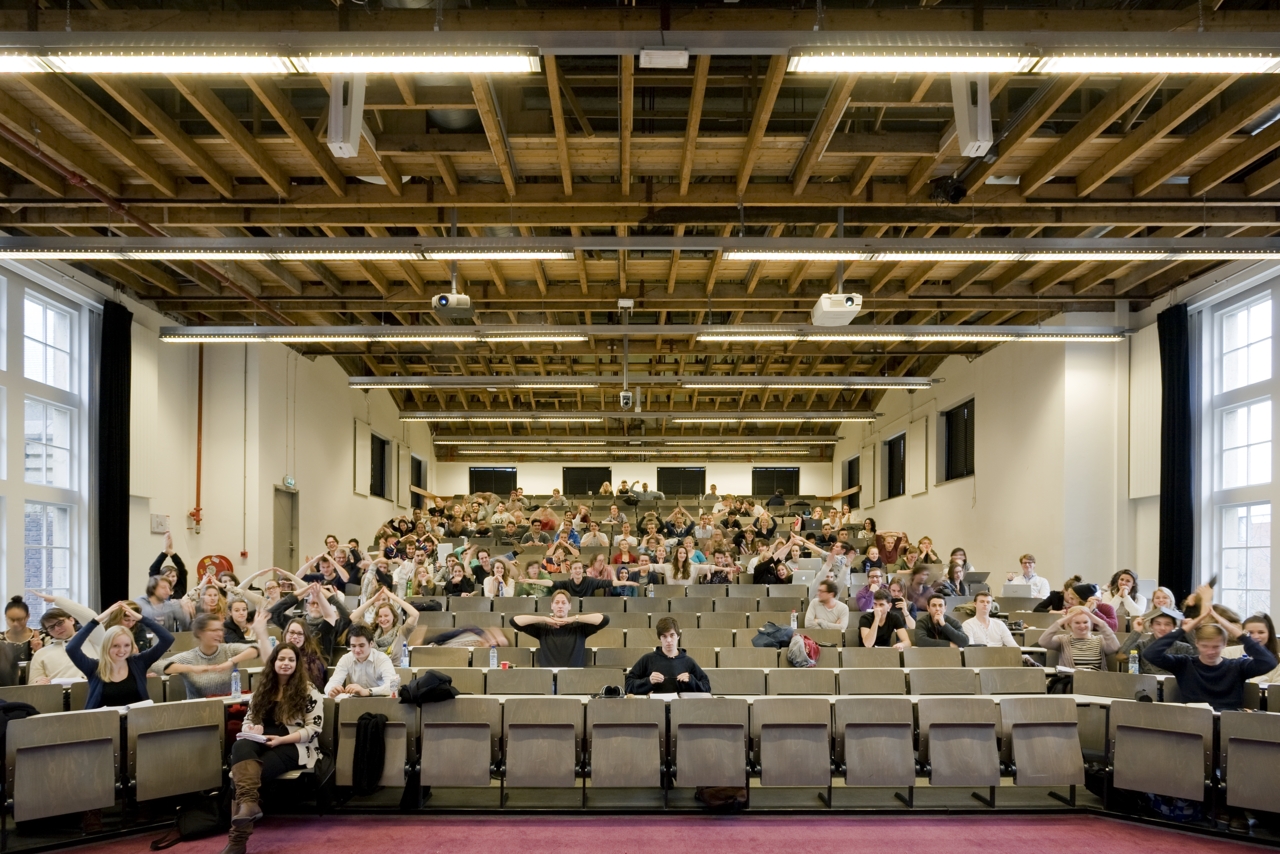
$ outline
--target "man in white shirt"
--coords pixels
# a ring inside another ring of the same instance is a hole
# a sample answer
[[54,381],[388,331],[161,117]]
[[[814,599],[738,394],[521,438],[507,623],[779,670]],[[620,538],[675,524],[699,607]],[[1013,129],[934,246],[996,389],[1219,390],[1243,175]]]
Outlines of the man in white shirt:
[[847,605],[839,601],[836,597],[838,590],[837,585],[832,580],[824,580],[818,585],[817,598],[811,600],[805,615],[804,624],[806,628],[837,629],[843,632],[847,629],[849,620],[849,609]]
[[581,548],[596,547],[609,547],[610,543],[608,536],[600,532],[599,525],[595,520],[589,521],[589,532],[581,537],[580,544]]
[[621,532],[613,538],[613,544],[616,548],[623,539],[627,540],[632,549],[638,548],[638,540],[631,532],[631,526],[629,522],[624,522],[621,526]]
[[325,688],[328,697],[337,697],[344,694],[364,697],[373,696],[393,696],[398,688],[399,680],[392,659],[372,646],[372,630],[367,626],[358,624],[351,627],[348,632],[348,647],[350,651],[340,658]]
[[964,623],[962,627],[972,646],[1000,646],[1019,647],[1004,621],[989,617],[993,599],[989,592],[979,592],[974,596],[975,616]]
[[692,534],[696,540],[706,540],[711,538],[716,529],[711,514],[701,513],[699,524],[693,528]]
[[1020,557],[1021,573],[1021,578],[1029,587],[1028,596],[1043,600],[1050,595],[1051,589],[1048,580],[1037,575],[1035,571],[1036,560],[1032,554],[1025,554]]

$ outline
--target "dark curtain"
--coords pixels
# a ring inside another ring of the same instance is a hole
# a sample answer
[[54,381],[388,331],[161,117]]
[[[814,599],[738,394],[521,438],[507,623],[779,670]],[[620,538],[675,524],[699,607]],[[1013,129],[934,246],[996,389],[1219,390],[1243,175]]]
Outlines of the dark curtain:
[[131,335],[132,313],[120,305],[107,300],[103,309],[98,379],[98,422],[97,486],[99,590],[102,606],[128,598],[129,538],[131,368]]
[[1157,317],[1162,376],[1161,465],[1159,562],[1159,583],[1173,591],[1179,601],[1190,593],[1193,586],[1195,535],[1193,507],[1193,486],[1192,387],[1188,313],[1185,305],[1176,305],[1160,313]]

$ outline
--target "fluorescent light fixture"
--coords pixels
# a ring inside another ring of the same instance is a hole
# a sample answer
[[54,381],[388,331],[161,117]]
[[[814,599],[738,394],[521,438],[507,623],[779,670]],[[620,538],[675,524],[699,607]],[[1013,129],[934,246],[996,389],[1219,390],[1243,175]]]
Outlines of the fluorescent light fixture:
[[567,382],[530,383],[512,384],[494,384],[485,381],[493,378],[475,377],[474,383],[464,385],[454,382],[434,382],[434,378],[395,377],[391,378],[352,378],[349,384],[350,388],[417,389],[456,389],[479,388],[491,386],[499,389],[518,390],[591,390],[599,388],[598,384],[578,384]]
[[1121,334],[1080,334],[1047,332],[1017,336],[1014,340],[1025,341],[1070,342],[1078,341],[1101,342],[1117,342],[1125,340],[1125,336]]
[[322,261],[401,260],[408,261],[421,260],[421,253],[410,251],[378,250],[286,250],[269,253],[271,258],[282,261]]
[[433,444],[452,446],[484,446],[547,447],[559,447],[569,444],[576,446],[606,446],[611,443],[604,441],[569,439],[561,442],[557,442],[546,439],[527,440],[509,439],[462,440],[432,437]]
[[292,57],[292,63],[300,72],[317,74],[357,73],[370,74],[501,74],[534,73],[541,71],[540,57],[533,51],[485,52],[428,53],[406,52],[380,54],[339,52]]
[[480,339],[475,335],[461,334],[408,332],[400,333],[377,332],[370,336],[369,340],[385,342],[451,343],[474,343]]
[[436,261],[469,260],[571,260],[575,257],[573,251],[541,250],[451,250],[447,251],[429,251],[425,253],[426,257]]
[[960,250],[950,251],[925,251],[883,252],[875,253],[867,258],[877,261],[985,261],[995,262],[1019,260],[1022,256],[1016,253],[993,251],[977,251],[967,252]]
[[723,333],[705,333],[697,336],[697,341],[717,342],[791,342],[803,340],[804,336],[797,334],[745,334]]
[[821,261],[863,261],[872,259],[872,254],[864,252],[848,252],[817,250],[726,250],[723,254],[724,260],[747,261],[787,261],[798,260]]
[[838,383],[809,383],[801,382],[793,383],[762,381],[755,382],[749,381],[726,383],[702,382],[692,382],[681,383],[681,388],[697,390],[781,390],[818,391],[856,389],[918,389],[931,387],[931,382],[925,377],[922,381],[904,380],[892,383],[867,383],[853,379]]
[[0,55],[0,74],[17,73],[36,73],[49,71],[47,67],[35,56],[7,53]]
[[1280,69],[1280,56],[1265,54],[1222,53],[1213,55],[1170,52],[1104,52],[1094,53],[1076,53],[1044,57],[1035,64],[1034,72],[1049,74],[1244,74],[1274,73]]
[[224,343],[228,342],[245,343],[262,343],[268,341],[263,337],[245,335],[204,335],[195,334],[191,335],[160,335],[160,340],[167,343]]
[[276,55],[235,52],[205,52],[195,53],[117,51],[53,54],[43,57],[44,62],[53,69],[65,73],[102,74],[190,74],[194,75],[217,74],[239,75],[246,74],[289,74],[297,70],[288,58]]
[[851,421],[871,422],[876,420],[875,414],[857,414],[851,413],[847,415],[818,415],[798,414],[794,417],[785,417],[755,416],[744,414],[732,416],[715,416],[679,417],[670,419],[673,424],[725,424],[748,423],[841,423]]
[[799,73],[853,73],[880,74],[1019,73],[1029,71],[1036,63],[1038,57],[1011,51],[985,50],[973,53],[932,52],[925,50],[897,51],[828,49],[824,51],[804,50],[793,52],[788,63],[788,71]]
[[400,421],[447,422],[469,422],[473,421],[488,422],[550,423],[598,423],[604,421],[604,416],[578,415],[542,415],[512,416],[508,414],[494,415],[478,411],[473,413],[401,413]]
[[686,69],[689,63],[690,55],[688,50],[681,48],[642,48],[639,57],[639,66],[643,69]]
[[[692,456],[696,457],[717,456],[800,456],[795,450],[785,449],[754,448],[739,450],[665,450],[649,448],[629,448],[625,447],[598,451],[586,450],[556,450],[540,451],[539,455],[543,456],[620,455],[669,456]],[[478,450],[459,450],[457,455],[480,456],[495,458],[501,457],[502,452]]]

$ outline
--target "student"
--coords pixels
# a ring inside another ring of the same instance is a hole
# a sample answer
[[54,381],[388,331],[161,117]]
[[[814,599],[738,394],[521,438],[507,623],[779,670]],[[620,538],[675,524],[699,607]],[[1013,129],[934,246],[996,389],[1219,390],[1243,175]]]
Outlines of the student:
[[256,643],[257,639],[252,626],[254,613],[245,599],[235,599],[228,604],[227,617],[223,622],[224,638],[233,643]]
[[932,593],[927,601],[927,615],[917,622],[914,641],[916,646],[929,647],[963,648],[969,644],[967,635],[958,621],[946,614],[946,600],[942,594]]
[[473,578],[467,576],[463,564],[455,562],[451,564],[449,576],[441,588],[444,595],[448,596],[471,597],[475,592],[475,583]]
[[1044,600],[1052,594],[1048,580],[1037,575],[1035,571],[1036,561],[1034,555],[1029,554],[1024,554],[1019,558],[1021,570],[1020,574],[1016,573],[1009,573],[1006,581],[1024,583],[1029,587],[1027,596]]
[[706,674],[692,658],[680,646],[681,631],[675,617],[664,617],[658,620],[655,630],[660,644],[653,652],[646,653],[633,666],[626,676],[626,694],[641,695],[655,693],[710,693],[710,682]]
[[185,600],[173,598],[173,586],[168,576],[162,574],[151,577],[148,581],[144,598],[139,601],[141,608],[140,614],[149,618],[162,625],[169,631],[185,631],[189,629],[192,613],[182,605]]
[[874,568],[884,569],[884,562],[880,558],[878,547],[872,545],[867,548],[865,556],[861,562],[861,572],[868,573]]
[[288,612],[300,603],[300,597],[305,597],[305,611],[302,617],[308,635],[314,636],[325,661],[331,660],[337,637],[346,629],[350,622],[350,614],[347,610],[341,594],[334,592],[328,597],[318,583],[306,584],[299,578],[286,572],[280,571],[294,581],[296,591],[282,597],[280,601],[269,609],[271,621],[283,627],[288,620]]
[[[1202,609],[1198,616],[1183,621],[1181,627],[1150,644],[1142,654],[1151,664],[1173,673],[1185,703],[1207,703],[1217,711],[1240,710],[1243,706],[1243,684],[1246,680],[1267,674],[1280,665],[1275,655],[1236,624],[1215,613],[1212,602],[1213,589],[1203,584],[1195,593]],[[1227,659],[1222,654],[1228,640],[1241,639],[1247,657]],[[1175,655],[1169,651],[1173,644],[1193,637],[1197,656]]]
[[[586,662],[586,638],[606,627],[609,621],[607,615],[602,613],[581,613],[570,615],[571,595],[563,588],[558,588],[552,595],[550,616],[523,614],[513,615],[510,623],[519,630],[540,641],[539,667],[584,667]],[[575,563],[574,567],[581,573],[581,563]],[[558,586],[566,582],[555,582]],[[618,584],[635,582],[614,582]]]
[[860,612],[872,611],[874,594],[884,586],[884,571],[880,568],[872,568],[867,573],[867,583],[855,595],[855,604]]
[[[371,630],[371,641],[374,649],[398,660],[402,649],[402,644],[407,643],[419,621],[419,612],[409,603],[386,589],[381,589],[374,599],[352,613],[352,623],[365,623]],[[371,614],[370,618],[366,621],[365,614]]]
[[[1175,630],[1183,618],[1182,614],[1171,608],[1162,608],[1133,619],[1132,623],[1138,625],[1122,642],[1118,653],[1126,659],[1132,651],[1139,652],[1139,673],[1153,675],[1172,675],[1149,662],[1142,655],[1151,644]],[[1168,653],[1176,655],[1194,656],[1198,653],[1194,647],[1183,641],[1177,641],[1170,648]],[[1234,648],[1243,652],[1243,647],[1228,647],[1228,651]],[[1145,634],[1143,628],[1149,630]],[[1127,671],[1127,661],[1124,665]]]
[[20,594],[10,600],[5,609],[7,628],[3,635],[4,644],[14,647],[14,661],[30,661],[34,653],[40,649],[42,643],[38,633],[28,627],[27,623],[30,614],[29,608]]
[[1033,612],[1046,613],[1064,613],[1067,609],[1065,602],[1067,592],[1072,590],[1077,585],[1083,583],[1080,575],[1073,575],[1065,580],[1062,589],[1052,591],[1040,602],[1033,608]]
[[273,650],[256,685],[241,733],[263,739],[239,738],[231,750],[230,775],[234,785],[235,800],[227,846],[221,854],[245,854],[247,841],[262,813],[259,804],[259,790],[262,783],[299,768],[313,768],[320,757],[319,738],[324,726],[324,697],[310,682],[305,668],[298,666],[300,651],[290,643],[282,643]]
[[593,595],[596,590],[603,590],[608,592],[610,588],[621,585],[639,586],[633,581],[625,581],[587,578],[581,560],[574,560],[570,566],[569,578],[560,580],[554,582],[530,579],[525,582],[531,584],[541,584],[549,586],[553,594],[557,591],[567,591],[568,595],[580,598]]
[[1076,605],[1043,632],[1039,639],[1039,645],[1047,649],[1059,650],[1060,655],[1059,666],[1092,670],[1108,670],[1106,657],[1119,650],[1119,643],[1109,625],[1096,613],[1081,605]]
[[1121,569],[1113,575],[1106,589],[1101,595],[1101,601],[1112,607],[1119,619],[1128,619],[1141,616],[1147,612],[1147,598],[1139,593],[1136,575],[1128,569]]
[[[162,664],[161,671],[171,676],[181,676],[189,699],[227,695],[231,693],[231,672],[242,663],[259,656],[258,646],[241,643],[224,643],[224,623],[213,614],[202,614],[192,623],[196,646],[174,656]],[[261,630],[266,631],[265,617],[260,623]]]
[[115,626],[105,632],[101,648],[101,658],[95,659],[84,654],[81,649],[103,622],[125,605],[118,601],[101,614],[89,620],[66,645],[66,654],[88,681],[88,693],[84,709],[126,706],[149,699],[147,688],[147,669],[161,657],[173,643],[174,637],[156,622],[135,613],[136,618],[157,636],[157,643],[145,653],[138,653],[131,631],[122,625]]
[[969,586],[964,581],[964,565],[952,565],[948,567],[946,577],[939,582],[936,590],[945,596],[952,597],[972,595]]
[[919,562],[925,564],[942,564],[942,559],[938,556],[934,550],[932,538],[925,536],[920,538],[917,547],[920,553]]
[[989,616],[993,601],[991,594],[984,591],[974,595],[975,616],[964,622],[962,626],[971,646],[1005,646],[1017,648],[1019,646],[1012,636],[1005,622]]
[[810,600],[804,619],[805,628],[837,629],[842,632],[847,629],[850,617],[848,606],[837,599],[838,587],[834,581],[825,578],[818,586],[816,598]]
[[[170,581],[173,595],[180,600],[187,593],[188,573],[183,561],[174,548],[171,532],[165,532],[164,537],[164,548],[149,568],[148,574],[149,578],[170,575]],[[166,564],[166,558],[171,559],[172,563]]]
[[[551,595],[550,585],[552,580],[550,576],[546,571],[541,561],[537,560],[530,560],[525,564],[524,573],[515,583],[515,596],[547,597]],[[545,581],[545,584],[528,583],[532,580]]]
[[[1274,625],[1269,615],[1260,613],[1246,618],[1243,623],[1244,632],[1269,651],[1274,656],[1280,657]],[[1280,667],[1263,675],[1251,677],[1249,681],[1259,684],[1280,682]],[[1248,653],[1243,645],[1229,645],[1223,651],[1223,657],[1229,659],[1241,658]],[[1176,648],[1172,653],[1177,654]]]
[[326,696],[335,698],[343,694],[362,697],[377,696],[393,696],[400,684],[395,667],[388,655],[375,647],[373,630],[365,624],[356,624],[349,629],[347,643],[349,651],[341,657],[325,687]]
[[891,609],[891,596],[888,590],[882,588],[873,593],[873,611],[861,615],[858,625],[859,631],[859,647],[890,647],[901,650],[912,646],[902,614]]
[[[28,670],[28,684],[49,684],[54,679],[84,679],[81,669],[69,658],[65,645],[76,635],[78,622],[83,626],[95,618],[93,611],[66,598],[50,596],[36,591],[31,591],[37,596],[56,606],[41,614],[40,623],[48,639],[32,657]],[[84,643],[83,653],[97,658],[105,630],[96,625]]]

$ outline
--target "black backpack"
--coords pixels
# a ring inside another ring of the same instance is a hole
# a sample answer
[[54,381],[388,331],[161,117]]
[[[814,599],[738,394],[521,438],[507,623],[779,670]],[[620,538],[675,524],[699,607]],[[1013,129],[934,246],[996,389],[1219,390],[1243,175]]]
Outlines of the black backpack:
[[231,806],[232,794],[229,788],[212,796],[192,795],[177,807],[173,828],[150,843],[150,849],[154,851],[167,849],[181,842],[227,833],[231,826]]
[[387,720],[386,715],[368,712],[360,716],[357,722],[352,778],[353,791],[358,795],[370,795],[379,788],[385,761],[385,743],[384,736]]

